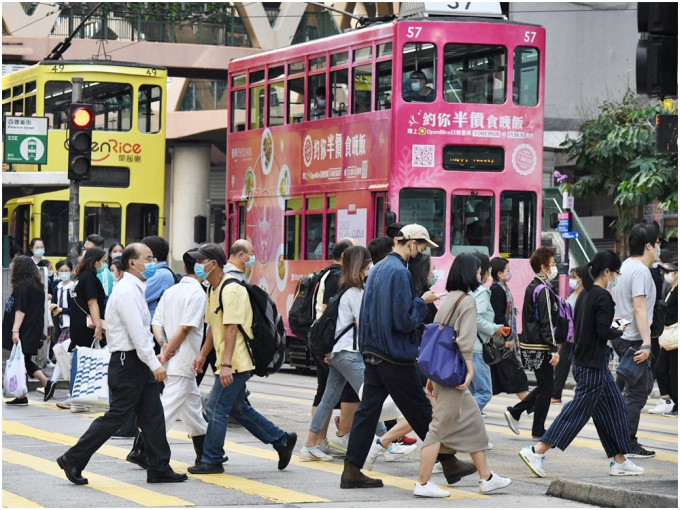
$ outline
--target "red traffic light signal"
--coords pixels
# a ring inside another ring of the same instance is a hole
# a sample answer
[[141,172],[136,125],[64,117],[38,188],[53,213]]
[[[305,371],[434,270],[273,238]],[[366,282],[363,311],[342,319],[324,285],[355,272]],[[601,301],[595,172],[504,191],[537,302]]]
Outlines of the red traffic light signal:
[[94,119],[92,110],[88,107],[82,107],[74,107],[71,112],[71,119],[72,125],[78,128],[83,129],[87,129]]
[[94,113],[91,106],[82,104],[72,104],[70,109],[69,126],[69,148],[68,171],[68,178],[77,181],[85,180],[89,179],[91,164],[91,154],[92,132],[94,121]]

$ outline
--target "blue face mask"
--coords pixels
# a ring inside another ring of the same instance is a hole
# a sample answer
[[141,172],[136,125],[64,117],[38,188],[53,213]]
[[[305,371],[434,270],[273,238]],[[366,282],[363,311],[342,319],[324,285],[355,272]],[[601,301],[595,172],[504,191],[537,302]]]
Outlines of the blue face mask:
[[111,258],[114,259],[119,258],[123,255],[122,254],[121,252],[115,252],[111,254]]
[[569,285],[571,289],[575,290],[578,286],[578,281],[573,279],[570,279],[569,281]]
[[432,287],[435,285],[438,280],[438,276],[437,273],[433,273],[434,275],[434,277],[428,279],[428,284]]
[[251,255],[249,260],[245,264],[247,268],[252,268],[255,263],[256,259],[255,254]]
[[41,249],[37,249],[33,250],[33,253],[35,257],[41,258],[43,257],[45,253],[45,249],[39,248]]
[[59,280],[65,282],[69,280],[71,276],[71,273],[69,272],[59,272],[58,275]]
[[208,264],[200,264],[196,263],[194,266],[194,274],[202,281],[206,279],[211,271],[207,272],[205,272],[205,266]]
[[[105,271],[105,267],[104,266],[100,266],[102,267],[97,268],[97,274],[101,274]],[[154,271],[155,273],[155,268]]]
[[324,108],[326,104],[326,103],[325,99],[319,99],[318,102],[318,106],[322,108]]
[[153,276],[156,272],[156,263],[154,262],[149,262],[144,264],[145,268],[145,271],[140,274],[147,280]]

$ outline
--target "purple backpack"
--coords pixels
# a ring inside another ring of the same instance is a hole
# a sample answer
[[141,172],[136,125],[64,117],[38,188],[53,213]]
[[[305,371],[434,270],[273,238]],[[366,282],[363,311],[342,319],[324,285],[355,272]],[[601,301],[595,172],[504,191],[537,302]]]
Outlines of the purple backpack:
[[539,284],[535,289],[533,293],[533,300],[535,311],[535,319],[539,323],[538,300],[539,293],[547,288],[550,294],[557,304],[558,310],[558,318],[557,323],[553,323],[553,332],[556,343],[562,343],[566,341],[573,343],[574,339],[574,324],[573,311],[570,305],[560,297],[550,288],[544,284]]

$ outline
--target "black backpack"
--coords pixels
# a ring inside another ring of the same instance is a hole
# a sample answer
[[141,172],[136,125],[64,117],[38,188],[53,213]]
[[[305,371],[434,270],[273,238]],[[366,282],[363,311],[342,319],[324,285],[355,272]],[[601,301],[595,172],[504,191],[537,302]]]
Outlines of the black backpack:
[[176,284],[180,282],[182,278],[182,276],[176,273],[168,266],[160,266],[159,269],[164,269],[168,270],[172,274],[174,282],[174,284]]
[[315,319],[316,296],[321,279],[331,270],[331,266],[319,272],[315,272],[306,276],[299,280],[294,294],[294,298],[288,314],[288,319],[290,328],[294,335],[303,339],[307,338],[310,328]]
[[354,328],[354,333],[353,348],[356,349],[356,326],[354,321],[336,336],[335,334],[338,317],[339,307],[341,296],[349,289],[343,289],[330,300],[321,317],[313,322],[309,330],[308,337],[308,345],[311,352],[318,355],[324,355],[330,352],[341,337],[351,329]]
[[252,325],[253,339],[248,336],[241,325],[237,325],[245,340],[245,344],[255,368],[254,373],[262,378],[279,370],[285,360],[285,330],[282,317],[278,314],[276,306],[269,294],[259,287],[231,277],[223,283],[219,290],[219,305],[215,313],[222,311],[222,291],[225,286],[235,282],[245,287],[248,293],[253,313],[253,320]]

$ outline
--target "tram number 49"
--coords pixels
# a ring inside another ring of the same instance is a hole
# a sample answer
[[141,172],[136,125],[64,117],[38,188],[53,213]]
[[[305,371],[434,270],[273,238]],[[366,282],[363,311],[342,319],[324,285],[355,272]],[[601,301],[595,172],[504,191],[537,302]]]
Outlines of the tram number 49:
[[155,69],[147,69],[146,74],[150,76],[154,76],[154,78],[157,74],[157,70]]

